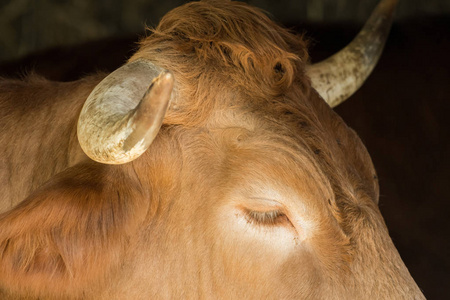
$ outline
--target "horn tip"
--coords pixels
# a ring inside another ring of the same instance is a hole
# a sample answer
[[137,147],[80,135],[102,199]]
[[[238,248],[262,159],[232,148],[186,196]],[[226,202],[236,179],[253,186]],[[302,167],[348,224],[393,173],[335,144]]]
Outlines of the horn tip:
[[159,80],[165,81],[168,82],[174,81],[174,78],[173,73],[167,70],[163,70],[159,76]]

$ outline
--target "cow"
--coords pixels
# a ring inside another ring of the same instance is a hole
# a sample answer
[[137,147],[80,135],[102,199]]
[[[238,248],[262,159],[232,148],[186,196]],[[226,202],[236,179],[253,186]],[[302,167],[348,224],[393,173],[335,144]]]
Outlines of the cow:
[[0,81],[0,180],[2,187],[0,198],[0,299],[178,299],[201,298],[226,299],[424,299],[393,244],[378,208],[378,188],[377,176],[369,155],[359,138],[332,109],[355,91],[369,75],[380,54],[391,22],[396,0],[382,0],[358,36],[344,49],[323,62],[310,65],[306,40],[273,22],[261,11],[242,2],[210,1],[188,3],[169,12],[141,43],[139,48],[126,64],[110,74],[94,74],[72,82],[52,82],[32,74],[22,80],[4,79]]

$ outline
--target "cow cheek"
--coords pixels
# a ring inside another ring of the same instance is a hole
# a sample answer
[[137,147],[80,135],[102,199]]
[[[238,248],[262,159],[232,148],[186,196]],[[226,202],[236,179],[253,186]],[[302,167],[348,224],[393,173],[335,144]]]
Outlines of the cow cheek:
[[[249,222],[240,214],[231,210],[217,214],[216,226],[215,230],[216,234],[212,254],[216,263],[215,272],[216,281],[227,287],[230,296],[255,296],[255,293],[261,293],[261,297],[273,296],[287,298],[294,297],[301,298],[305,295],[312,294],[314,287],[319,281],[310,279],[314,277],[318,277],[316,269],[315,259],[308,249],[307,241],[302,241],[291,228],[283,226],[265,226]],[[305,283],[301,287],[299,283]],[[249,295],[244,292],[249,291]]]

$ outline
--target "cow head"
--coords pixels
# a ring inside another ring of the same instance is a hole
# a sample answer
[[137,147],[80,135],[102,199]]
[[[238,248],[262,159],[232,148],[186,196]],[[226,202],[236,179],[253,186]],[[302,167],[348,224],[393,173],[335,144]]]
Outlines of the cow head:
[[[377,50],[361,44],[361,40],[377,41],[379,29],[387,33],[386,25],[377,21],[392,14],[393,1],[382,2],[361,33],[349,47],[327,61],[309,66],[305,40],[272,22],[260,11],[240,2],[205,1],[189,3],[168,13],[150,36],[142,40],[140,48],[127,64],[110,75],[92,91],[80,115],[78,127],[79,142],[88,156],[103,163],[124,165],[113,166],[89,162],[81,163],[58,175],[2,219],[3,225],[25,219],[23,228],[5,226],[1,232],[0,247],[11,290],[26,290],[29,294],[53,297],[112,299],[249,298],[306,299],[419,298],[423,297],[397,253],[378,209],[378,185],[374,168],[367,152],[357,135],[334,113],[324,98],[332,105],[349,96],[363,81],[372,68],[384,42],[379,40]],[[356,66],[347,60],[351,55],[364,65]]]

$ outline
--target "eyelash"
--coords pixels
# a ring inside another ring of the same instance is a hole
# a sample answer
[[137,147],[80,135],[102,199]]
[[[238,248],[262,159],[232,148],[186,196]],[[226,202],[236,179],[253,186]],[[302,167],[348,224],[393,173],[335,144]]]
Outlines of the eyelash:
[[287,216],[285,214],[278,210],[276,210],[264,212],[253,211],[247,210],[246,213],[247,219],[249,223],[255,223],[259,225],[263,225],[268,226],[278,225],[288,220]]

